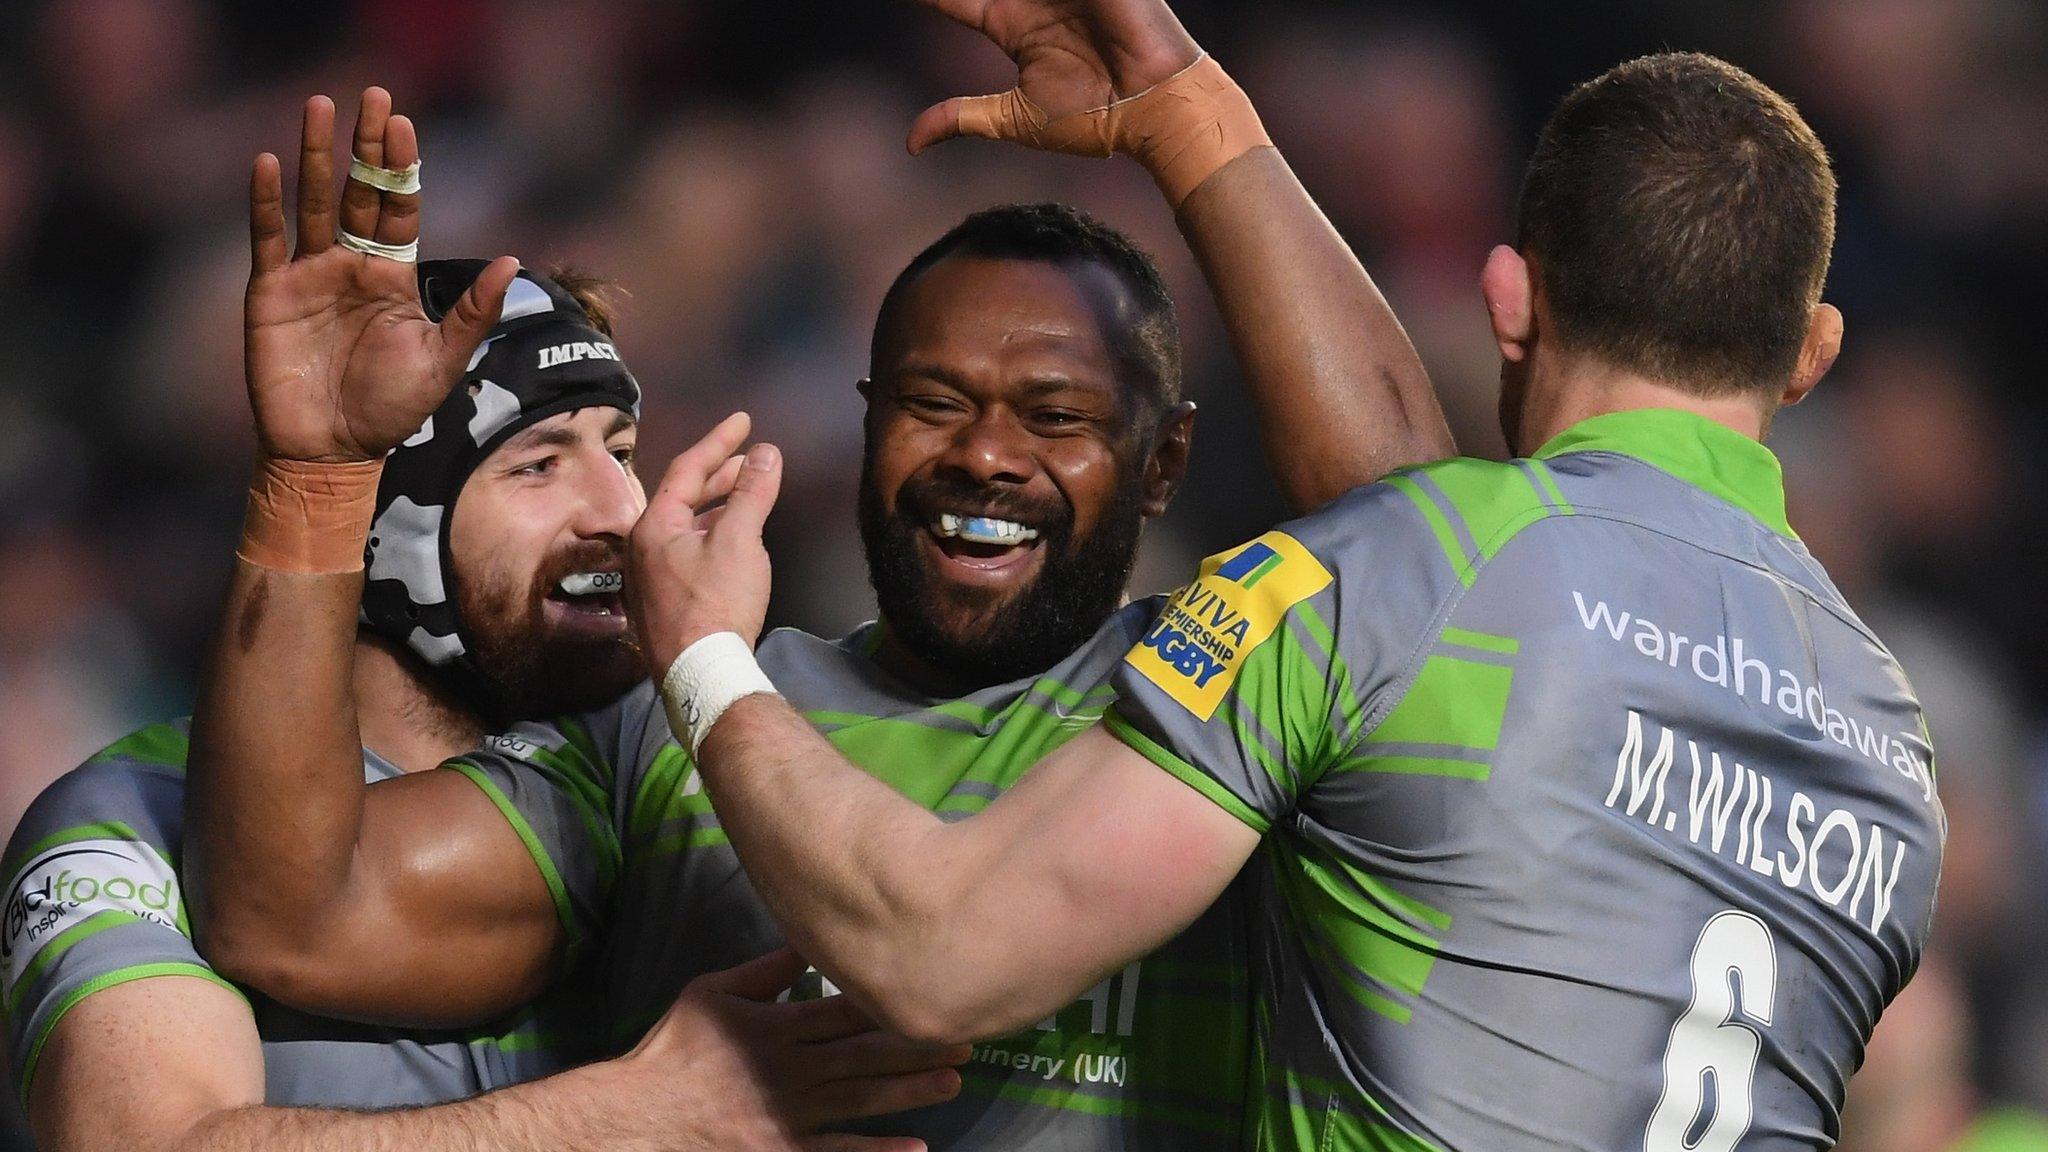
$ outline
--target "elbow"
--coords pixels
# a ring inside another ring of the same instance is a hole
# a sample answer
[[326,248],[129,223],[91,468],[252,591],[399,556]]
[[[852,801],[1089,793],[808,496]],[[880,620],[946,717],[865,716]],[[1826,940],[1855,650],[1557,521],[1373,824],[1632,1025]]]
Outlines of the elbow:
[[313,934],[298,936],[272,924],[238,922],[232,917],[214,917],[198,941],[202,954],[217,974],[238,985],[258,991],[270,999],[304,1011],[322,1011],[335,957],[333,949],[316,946]]
[[964,955],[920,951],[900,953],[849,976],[844,988],[878,1025],[921,1046],[950,1047],[1008,1035],[1043,1019],[1059,1006],[1025,1002],[1032,989],[1011,987],[992,967]]
[[864,1004],[877,1023],[887,1030],[919,1045],[933,1047],[948,1047],[967,1044],[1014,1031],[1014,1027],[1001,1026],[983,1006],[959,998],[933,994],[928,986],[922,988],[882,988],[863,998]]

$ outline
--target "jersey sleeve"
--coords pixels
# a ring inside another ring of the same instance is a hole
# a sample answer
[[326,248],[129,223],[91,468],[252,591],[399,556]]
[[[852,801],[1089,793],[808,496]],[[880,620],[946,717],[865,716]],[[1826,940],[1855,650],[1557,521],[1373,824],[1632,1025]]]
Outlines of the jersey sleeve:
[[1414,664],[1451,589],[1427,523],[1399,490],[1383,484],[1360,489],[1309,515],[1203,561],[1195,579],[1176,593],[1115,674],[1119,698],[1104,720],[1118,738],[1261,833],[1292,811],[1308,791],[1347,760],[1354,746],[1378,724],[1394,687]]
[[620,847],[610,819],[612,770],[579,721],[565,720],[553,723],[523,723],[487,739],[480,748],[444,763],[441,768],[464,776],[482,790],[518,836],[544,878],[574,959],[603,932],[611,893],[620,865]]
[[177,865],[182,767],[98,758],[54,782],[28,809],[7,848],[4,925],[0,925],[1,985],[15,1085],[25,1101],[48,1036],[71,1009],[94,993],[138,979],[185,975],[232,987],[209,967],[193,946]]

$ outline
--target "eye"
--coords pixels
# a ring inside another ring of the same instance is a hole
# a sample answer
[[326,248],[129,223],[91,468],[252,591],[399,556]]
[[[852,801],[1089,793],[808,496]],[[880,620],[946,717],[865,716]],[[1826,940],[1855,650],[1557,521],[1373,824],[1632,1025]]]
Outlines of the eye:
[[942,416],[959,411],[961,407],[960,402],[947,397],[930,394],[911,394],[898,397],[898,403],[905,409],[915,414],[923,416]]
[[1087,414],[1077,411],[1065,409],[1040,409],[1033,414],[1033,421],[1042,426],[1056,430],[1080,426],[1089,423],[1092,419]]
[[512,470],[511,475],[518,476],[545,476],[549,474],[555,469],[557,462],[557,457],[549,455],[518,466]]
[[636,457],[636,445],[622,445],[612,449],[611,454],[621,467],[630,472],[633,468]]

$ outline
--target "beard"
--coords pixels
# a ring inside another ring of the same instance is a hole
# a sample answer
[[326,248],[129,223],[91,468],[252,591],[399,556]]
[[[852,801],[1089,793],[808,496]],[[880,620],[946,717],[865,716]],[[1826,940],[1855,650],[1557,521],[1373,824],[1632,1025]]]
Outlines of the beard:
[[546,621],[541,605],[562,578],[575,573],[620,567],[620,550],[595,543],[568,547],[545,559],[529,585],[522,587],[514,577],[488,573],[476,581],[454,580],[455,602],[468,647],[481,709],[492,719],[501,722],[591,711],[613,702],[644,678],[637,642],[630,628],[620,637],[599,639],[559,635]]
[[[1012,490],[945,480],[907,481],[897,492],[894,512],[887,510],[868,463],[865,455],[858,502],[862,542],[882,618],[914,657],[971,689],[1039,674],[1070,655],[1097,632],[1122,603],[1142,529],[1141,461],[1118,478],[1112,501],[1091,533],[1076,539],[1072,506],[1063,501],[1026,498]],[[1037,574],[1013,592],[1004,594],[949,585],[929,568],[917,537],[927,534],[934,511],[969,507],[1037,528],[1042,556]]]

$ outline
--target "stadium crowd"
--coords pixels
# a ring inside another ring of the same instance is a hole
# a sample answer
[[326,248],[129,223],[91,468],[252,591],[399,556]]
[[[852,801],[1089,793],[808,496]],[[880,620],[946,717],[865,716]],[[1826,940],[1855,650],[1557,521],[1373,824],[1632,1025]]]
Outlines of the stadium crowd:
[[[643,459],[660,463],[724,412],[744,406],[791,461],[770,541],[778,564],[774,622],[835,634],[871,614],[848,484],[860,446],[858,378],[878,297],[905,259],[969,211],[1003,200],[1065,199],[1130,230],[1159,256],[1182,306],[1189,394],[1204,408],[1194,473],[1175,510],[1148,536],[1135,585],[1150,592],[1204,555],[1280,518],[1214,310],[1158,196],[1137,170],[967,143],[913,161],[900,144],[910,117],[932,97],[1005,86],[1008,65],[987,43],[899,4],[766,0],[690,4],[363,0],[269,6],[242,0],[56,0],[0,12],[0,716],[0,820],[8,826],[48,778],[139,723],[187,712],[244,496],[234,462],[250,456],[237,324],[245,269],[242,193],[250,154],[290,138],[299,95],[385,84],[412,110],[433,156],[426,255],[516,254],[534,267],[568,263],[626,286],[619,344],[648,394]],[[1793,525],[1911,672],[1929,716],[1951,828],[1938,929],[1926,968],[1880,1032],[1844,1126],[1844,1149],[1940,1150],[1994,1109],[2048,1109],[2048,832],[2048,601],[2032,594],[2045,565],[2048,413],[2023,376],[2038,338],[2031,273],[2047,252],[2048,9],[2009,0],[1796,0],[1550,5],[1536,28],[1526,7],[1467,0],[1397,5],[1203,0],[1175,7],[1255,97],[1271,131],[1409,325],[1467,453],[1500,456],[1491,348],[1475,281],[1487,248],[1508,237],[1516,176],[1538,119],[1570,83],[1640,51],[1697,47],[1740,63],[1796,101],[1836,156],[1843,196],[1830,297],[1849,317],[1845,352],[1819,403],[1784,416]]]

